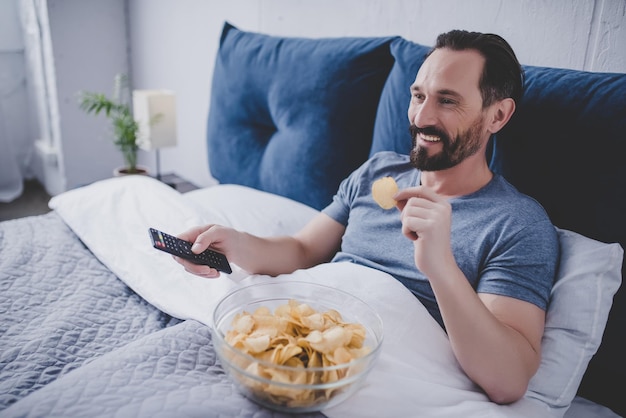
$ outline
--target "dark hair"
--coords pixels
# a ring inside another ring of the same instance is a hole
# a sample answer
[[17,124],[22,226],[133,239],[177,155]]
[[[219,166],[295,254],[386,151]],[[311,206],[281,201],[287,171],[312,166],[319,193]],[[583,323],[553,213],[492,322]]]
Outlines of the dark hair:
[[487,107],[496,101],[511,97],[518,104],[523,94],[524,72],[511,47],[503,38],[498,35],[460,30],[452,30],[437,37],[436,44],[427,55],[428,57],[435,49],[446,48],[459,51],[471,49],[480,53],[485,59],[485,63],[479,86],[483,100],[483,107]]

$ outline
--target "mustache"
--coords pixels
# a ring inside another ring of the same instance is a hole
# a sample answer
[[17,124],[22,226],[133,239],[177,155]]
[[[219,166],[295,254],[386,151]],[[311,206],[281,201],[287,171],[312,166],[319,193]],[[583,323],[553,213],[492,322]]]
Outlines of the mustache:
[[409,129],[412,138],[415,140],[419,134],[428,135],[439,136],[444,144],[449,144],[449,138],[446,133],[436,127],[432,126],[428,126],[421,128],[418,127],[414,124],[410,124]]

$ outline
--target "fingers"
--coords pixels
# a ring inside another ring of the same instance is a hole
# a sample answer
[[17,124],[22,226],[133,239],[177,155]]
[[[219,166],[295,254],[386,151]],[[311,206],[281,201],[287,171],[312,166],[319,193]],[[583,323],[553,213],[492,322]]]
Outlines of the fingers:
[[195,253],[198,254],[202,252],[208,248],[212,242],[210,230],[216,226],[211,224],[210,225],[194,227],[178,235],[178,237],[187,241],[193,243],[191,250]]
[[191,242],[195,242],[196,238],[202,233],[208,229],[213,225],[207,225],[203,226],[197,226],[187,230],[177,235],[177,237],[185,240]]
[[401,212],[403,211],[406,205],[407,201],[408,200],[400,200],[396,199],[396,208]]
[[416,241],[419,237],[419,235],[408,225],[404,223],[403,222],[402,230],[402,234],[407,238],[412,241]]
[[403,189],[399,191],[394,195],[394,199],[399,202],[397,203],[403,202],[402,210],[408,199],[414,197],[419,197],[435,202],[442,200],[442,197],[440,196],[431,189],[427,187],[421,186],[416,187],[411,187]]
[[402,212],[402,219],[407,216],[404,212],[409,202],[411,207],[421,207],[428,208],[432,207],[432,204],[440,201],[441,197],[431,190],[425,187],[419,186],[417,187],[412,187],[400,190],[393,198],[396,199],[397,203],[396,207]]
[[422,199],[426,201],[435,202],[445,201],[445,199],[440,196],[431,189],[423,186],[418,186],[416,187],[411,187],[403,189],[394,195],[394,198],[397,202],[396,206],[400,212],[403,212],[409,200],[413,198]]
[[[216,228],[216,225],[210,224],[211,225],[200,226],[192,228],[179,234],[178,237],[185,240],[193,243],[191,250],[197,254],[202,252],[208,248],[214,240],[211,237],[212,233],[211,231]],[[182,265],[186,271],[195,275],[206,278],[218,278],[220,275],[219,271],[206,265],[199,265],[179,257],[173,256],[176,262]]]
[[420,186],[403,189],[394,196],[398,203],[397,207],[401,212],[402,230],[402,234],[412,241],[416,240],[424,233],[431,230],[437,224],[441,225],[441,221],[445,219],[448,203],[446,199],[438,195],[433,190]]
[[174,260],[183,266],[186,271],[190,273],[201,277],[208,278],[218,278],[220,275],[219,271],[215,269],[205,265],[199,265],[183,259],[177,256],[173,256]]
[[402,227],[401,231],[404,236],[413,241],[417,240],[419,237],[418,231],[423,231],[426,225],[429,221],[429,209],[415,205],[413,201],[418,199],[412,197],[407,203],[401,214]]

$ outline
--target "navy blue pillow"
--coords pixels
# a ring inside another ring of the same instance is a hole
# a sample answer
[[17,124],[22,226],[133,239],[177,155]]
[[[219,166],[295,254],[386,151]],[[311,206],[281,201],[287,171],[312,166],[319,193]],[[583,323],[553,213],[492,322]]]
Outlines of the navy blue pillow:
[[374,121],[381,90],[393,63],[389,48],[392,38],[334,38],[314,39],[277,37],[242,31],[227,23],[224,27],[214,70],[207,135],[210,171],[220,183],[240,184],[288,197],[320,210],[330,202],[341,181],[367,159],[371,145]]
[[412,146],[411,138],[409,132],[409,121],[407,116],[410,99],[410,89],[430,47],[417,44],[402,38],[397,38],[392,41],[390,49],[395,61],[384,87],[379,104],[374,130],[374,138],[370,155],[380,151],[393,151],[403,154],[408,154]]
[[[605,242],[617,242],[626,247],[626,74],[598,73],[561,69],[526,66],[526,91],[511,120],[497,135],[491,165],[493,170],[502,174],[521,191],[534,197],[545,207],[553,223],[560,228],[572,230],[594,239]],[[579,391],[582,396],[610,407],[621,414],[626,413],[626,400],[623,395],[623,386],[605,383],[626,381],[626,291],[623,285],[615,297],[601,346],[589,365]]]
[[595,73],[571,70],[525,66],[526,79],[524,95],[511,120],[496,137],[494,154],[491,164],[493,169],[501,173],[523,192],[531,195],[541,202],[550,215],[554,224],[561,228],[574,230],[591,238],[607,242],[626,242],[626,137],[626,74]]

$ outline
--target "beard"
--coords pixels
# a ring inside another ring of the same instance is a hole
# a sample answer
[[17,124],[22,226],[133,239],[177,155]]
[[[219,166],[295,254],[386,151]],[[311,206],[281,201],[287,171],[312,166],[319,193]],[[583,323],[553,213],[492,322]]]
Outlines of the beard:
[[[465,131],[461,133],[453,140],[443,131],[435,127],[429,127],[419,128],[412,123],[409,128],[412,139],[413,147],[410,153],[410,160],[412,165],[417,169],[424,171],[439,171],[454,167],[469,157],[477,153],[481,147],[481,138],[484,124],[482,116],[479,116],[475,122]],[[418,146],[417,141],[418,134],[433,135],[438,136],[443,147],[439,153],[430,156],[427,149]]]

